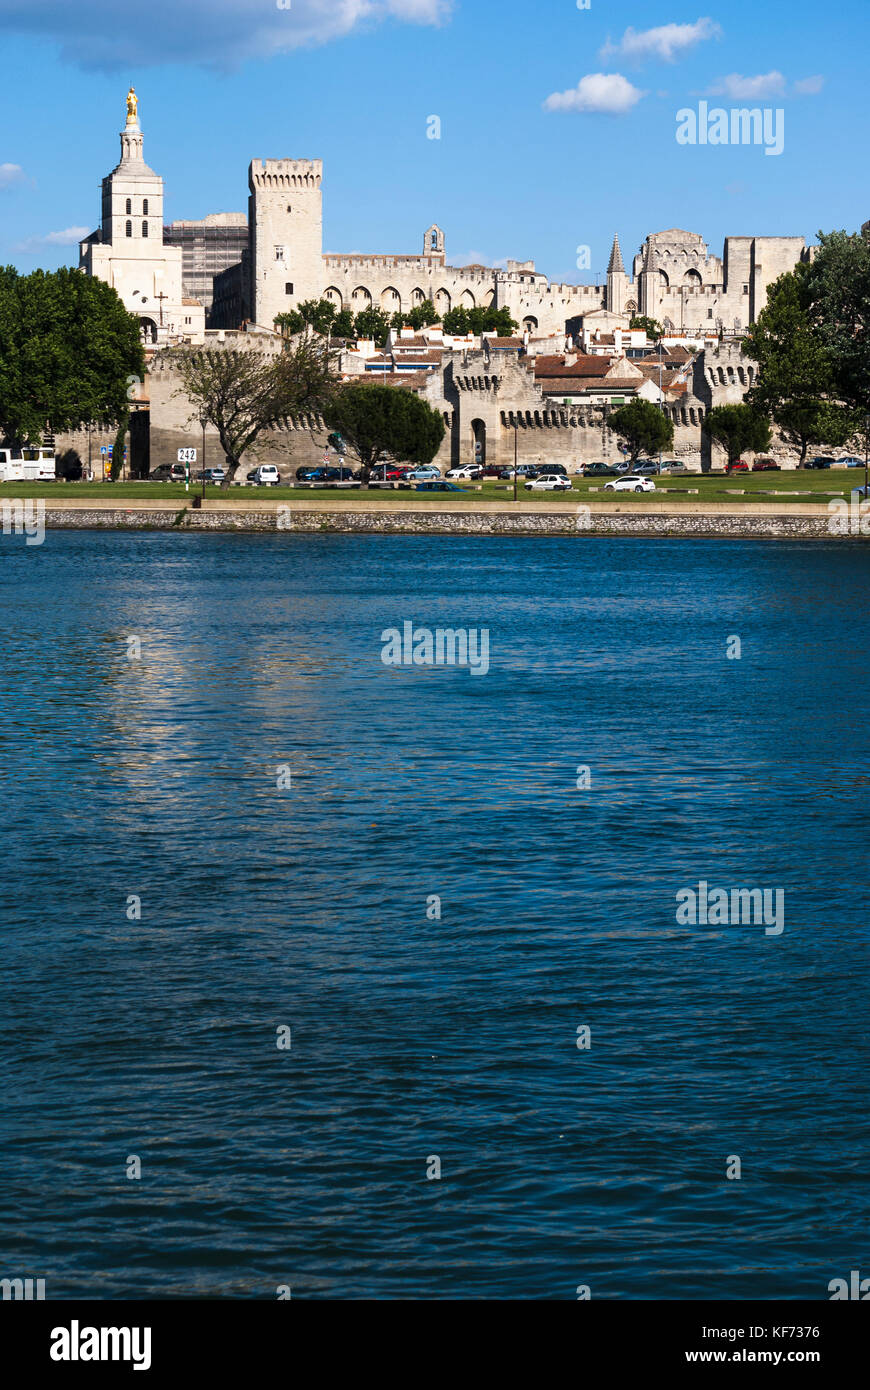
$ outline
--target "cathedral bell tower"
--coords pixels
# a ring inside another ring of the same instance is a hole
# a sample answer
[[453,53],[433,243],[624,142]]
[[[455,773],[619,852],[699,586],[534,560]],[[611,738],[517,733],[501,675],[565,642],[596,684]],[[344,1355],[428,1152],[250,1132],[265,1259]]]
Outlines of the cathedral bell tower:
[[182,248],[163,244],[164,191],[162,178],[145,163],[136,92],[131,87],[126,100],[126,123],[120,134],[121,161],[102,181],[101,227],[80,243],[80,269],[115,288],[126,309],[138,318],[144,343],[153,346],[199,337],[204,331],[204,307],[182,296]]

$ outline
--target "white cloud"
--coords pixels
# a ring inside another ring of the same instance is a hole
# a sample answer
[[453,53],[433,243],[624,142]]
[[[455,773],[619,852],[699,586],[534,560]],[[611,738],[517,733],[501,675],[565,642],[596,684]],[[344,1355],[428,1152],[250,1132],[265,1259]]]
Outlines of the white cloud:
[[795,81],[793,90],[796,95],[814,95],[820,93],[823,89],[825,80],[823,76],[818,75]]
[[75,245],[89,235],[91,228],[74,226],[59,231],[51,232],[43,236],[31,237],[12,248],[14,252],[27,254],[35,252],[47,247]]
[[0,163],[0,189],[5,189],[17,183],[25,182],[25,176],[23,168],[20,165],[12,163]]
[[557,92],[551,94],[544,103],[544,109],[550,111],[597,112],[620,114],[630,111],[645,94],[620,74],[598,74],[584,75],[577,87],[561,93]]
[[449,19],[454,0],[165,0],[149,0],[145,23],[141,5],[119,4],[117,0],[45,0],[0,0],[0,32],[35,33],[59,43],[64,57],[85,68],[137,67],[181,60],[199,62],[218,67],[233,67],[243,60],[325,43],[344,36],[358,27],[389,21],[435,26]]
[[699,43],[714,38],[721,38],[722,30],[720,25],[708,18],[700,18],[696,22],[683,24],[671,23],[644,31],[638,31],[630,27],[625,32],[621,40],[615,45],[608,40],[601,52],[603,59],[615,55],[636,61],[656,58],[670,63]]
[[738,100],[752,100],[785,94],[785,77],[778,71],[774,70],[769,73],[751,77],[747,77],[734,73],[720,79],[708,90],[707,95],[716,96],[724,96]]

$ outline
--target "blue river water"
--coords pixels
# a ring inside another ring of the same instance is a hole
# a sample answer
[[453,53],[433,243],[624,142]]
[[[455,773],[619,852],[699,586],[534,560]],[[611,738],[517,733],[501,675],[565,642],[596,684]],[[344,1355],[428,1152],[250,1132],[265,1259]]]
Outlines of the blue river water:
[[[869,548],[859,542],[49,533],[40,547],[0,537],[2,811],[0,1085],[0,1277],[44,1277],[47,1298],[276,1298],[468,1298],[641,1299],[827,1299],[830,1280],[870,1271],[867,1012],[870,719],[867,712]],[[489,669],[383,664],[382,632],[405,624],[489,632]],[[783,926],[676,920],[680,889],[782,889]]]

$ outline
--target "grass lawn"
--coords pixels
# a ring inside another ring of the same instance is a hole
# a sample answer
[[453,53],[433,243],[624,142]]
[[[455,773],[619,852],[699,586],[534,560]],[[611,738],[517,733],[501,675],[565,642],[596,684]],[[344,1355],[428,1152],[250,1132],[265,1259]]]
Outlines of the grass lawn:
[[[849,497],[852,488],[863,484],[863,469],[809,470],[725,476],[722,472],[655,478],[656,493],[670,495],[675,503],[711,500],[726,502],[758,501],[774,505],[813,500],[826,501],[830,495]],[[348,500],[396,507],[436,502],[454,507],[473,507],[478,500],[513,501],[513,485],[488,479],[479,488],[469,483],[467,493],[422,493],[401,489],[343,489],[283,487],[272,488],[234,487],[226,490],[206,485],[206,498],[238,502],[241,506],[254,506],[265,501]],[[186,492],[183,483],[157,483],[146,481],[121,481],[114,483],[92,482],[64,483],[38,482],[12,482],[0,484],[0,497],[41,497],[63,499],[97,498],[102,500],[147,499],[183,506],[201,492],[201,483]],[[526,492],[521,480],[518,487],[518,500],[529,506],[580,497],[590,500],[618,498],[643,506],[646,499],[657,494],[609,493],[604,490],[605,479],[573,479],[573,493]],[[799,494],[795,496],[773,496],[774,492]]]

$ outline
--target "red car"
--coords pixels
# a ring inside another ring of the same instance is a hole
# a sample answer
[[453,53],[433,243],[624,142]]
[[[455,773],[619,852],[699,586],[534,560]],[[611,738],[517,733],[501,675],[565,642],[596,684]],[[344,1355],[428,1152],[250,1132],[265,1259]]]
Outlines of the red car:
[[388,467],[386,473],[386,479],[390,481],[402,481],[410,470],[409,466],[395,466],[393,467]]
[[730,474],[736,472],[742,472],[749,471],[749,467],[743,460],[739,460],[728,464],[725,469],[725,474]]
[[752,467],[752,471],[780,471],[780,465],[769,458],[761,458],[754,461]]

